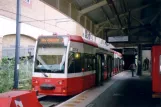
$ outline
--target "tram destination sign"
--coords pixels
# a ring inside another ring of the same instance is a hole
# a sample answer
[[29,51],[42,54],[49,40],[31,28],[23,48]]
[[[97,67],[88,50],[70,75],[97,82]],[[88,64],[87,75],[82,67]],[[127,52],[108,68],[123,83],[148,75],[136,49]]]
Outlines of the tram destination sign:
[[45,37],[43,38],[39,38],[39,44],[52,44],[59,43],[63,43],[63,38],[55,38],[51,37],[53,38],[49,37]]
[[107,40],[109,43],[112,42],[128,42],[129,39],[128,36],[115,36],[111,37],[108,37]]

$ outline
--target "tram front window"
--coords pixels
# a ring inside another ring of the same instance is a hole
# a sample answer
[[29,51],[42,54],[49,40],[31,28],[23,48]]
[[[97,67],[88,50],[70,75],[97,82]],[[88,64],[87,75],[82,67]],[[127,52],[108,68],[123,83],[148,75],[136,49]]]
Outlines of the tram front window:
[[36,61],[35,68],[35,72],[53,73],[64,73],[65,60],[66,52],[66,48],[65,46],[57,47],[52,46],[48,47],[39,46],[38,48],[35,63]]

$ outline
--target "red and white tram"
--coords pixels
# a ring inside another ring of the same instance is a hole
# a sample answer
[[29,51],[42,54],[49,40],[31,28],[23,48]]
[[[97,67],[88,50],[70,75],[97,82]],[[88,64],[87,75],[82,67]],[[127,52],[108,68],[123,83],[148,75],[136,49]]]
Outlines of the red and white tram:
[[32,84],[33,90],[37,90],[39,94],[51,95],[64,96],[74,95],[79,93],[94,86],[94,85],[98,85],[102,83],[103,81],[116,74],[122,70],[122,65],[123,63],[121,54],[115,51],[109,49],[100,45],[85,39],[79,36],[41,36],[38,38],[34,60],[34,66],[32,78]]

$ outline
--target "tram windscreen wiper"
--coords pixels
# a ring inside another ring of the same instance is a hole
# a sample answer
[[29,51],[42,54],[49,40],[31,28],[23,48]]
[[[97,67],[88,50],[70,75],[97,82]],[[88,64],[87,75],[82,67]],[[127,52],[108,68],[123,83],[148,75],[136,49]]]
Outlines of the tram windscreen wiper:
[[49,77],[43,72],[42,74],[46,77]]

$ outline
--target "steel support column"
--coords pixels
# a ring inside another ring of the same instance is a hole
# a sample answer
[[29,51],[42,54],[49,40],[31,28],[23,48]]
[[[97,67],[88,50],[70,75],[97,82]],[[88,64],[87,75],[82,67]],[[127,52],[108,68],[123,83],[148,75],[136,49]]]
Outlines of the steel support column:
[[20,10],[21,0],[17,0],[17,6],[16,21],[16,39],[15,54],[15,61],[14,76],[14,87],[12,88],[17,89],[18,89],[19,74],[19,54],[20,50],[19,52],[20,48],[19,50],[20,46]]
[[138,46],[138,64],[137,75],[140,76],[142,75],[142,45],[140,43]]

